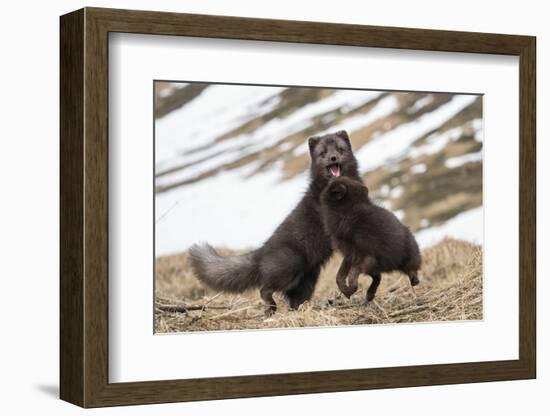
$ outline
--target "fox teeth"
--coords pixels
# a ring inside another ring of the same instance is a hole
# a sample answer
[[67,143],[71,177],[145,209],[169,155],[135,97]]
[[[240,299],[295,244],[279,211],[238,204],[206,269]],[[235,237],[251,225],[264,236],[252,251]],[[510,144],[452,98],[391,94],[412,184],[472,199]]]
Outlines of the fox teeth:
[[333,177],[339,177],[340,175],[340,165],[336,164],[337,165],[331,165],[329,168],[329,170]]

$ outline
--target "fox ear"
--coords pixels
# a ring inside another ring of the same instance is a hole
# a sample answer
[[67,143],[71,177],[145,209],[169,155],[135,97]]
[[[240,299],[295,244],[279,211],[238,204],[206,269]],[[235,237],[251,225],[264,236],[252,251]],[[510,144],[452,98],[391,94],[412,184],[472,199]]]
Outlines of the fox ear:
[[337,136],[342,139],[346,142],[350,150],[352,149],[350,139],[348,134],[345,130],[341,130],[335,133],[336,135]]
[[313,136],[308,139],[308,143],[310,154],[313,155],[313,150],[314,152],[315,147],[318,143],[320,138],[318,137],[320,136]]

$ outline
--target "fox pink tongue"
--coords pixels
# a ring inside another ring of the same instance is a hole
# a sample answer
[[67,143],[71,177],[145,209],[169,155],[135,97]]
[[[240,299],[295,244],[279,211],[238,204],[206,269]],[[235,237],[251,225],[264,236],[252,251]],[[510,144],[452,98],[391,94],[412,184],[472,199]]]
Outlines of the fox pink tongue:
[[340,166],[338,165],[333,165],[329,167],[331,174],[335,177],[339,177],[340,175]]

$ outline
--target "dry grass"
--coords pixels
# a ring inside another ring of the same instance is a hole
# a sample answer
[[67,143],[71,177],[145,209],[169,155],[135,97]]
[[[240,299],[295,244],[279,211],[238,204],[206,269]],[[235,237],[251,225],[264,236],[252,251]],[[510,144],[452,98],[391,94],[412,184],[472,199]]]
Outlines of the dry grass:
[[[412,290],[406,276],[397,273],[384,275],[374,303],[365,304],[366,289],[370,283],[370,277],[361,276],[359,291],[349,300],[343,297],[337,289],[334,278],[341,260],[339,255],[334,256],[322,272],[314,297],[297,311],[290,310],[281,296],[275,297],[280,309],[269,320],[263,317],[263,305],[256,290],[237,295],[217,293],[204,288],[188,268],[186,253],[156,259],[156,307],[155,318],[156,332],[164,333],[171,332],[329,326],[411,322],[471,320],[482,320],[482,252],[481,247],[462,241],[448,239],[431,248],[423,251],[423,267],[420,275],[421,283]],[[177,306],[168,312],[166,305]]]

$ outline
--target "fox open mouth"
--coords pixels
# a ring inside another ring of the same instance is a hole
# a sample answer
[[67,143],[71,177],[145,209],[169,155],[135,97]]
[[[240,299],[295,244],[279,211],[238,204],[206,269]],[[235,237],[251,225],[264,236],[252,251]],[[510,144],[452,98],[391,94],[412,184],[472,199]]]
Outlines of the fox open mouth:
[[333,177],[337,177],[341,176],[341,172],[340,165],[338,164],[331,164],[333,165],[329,165],[327,169],[328,169],[330,173]]

